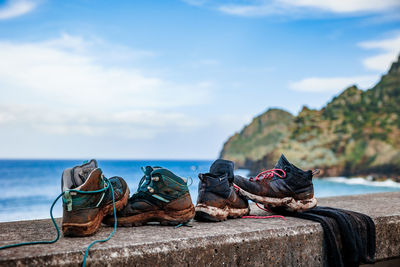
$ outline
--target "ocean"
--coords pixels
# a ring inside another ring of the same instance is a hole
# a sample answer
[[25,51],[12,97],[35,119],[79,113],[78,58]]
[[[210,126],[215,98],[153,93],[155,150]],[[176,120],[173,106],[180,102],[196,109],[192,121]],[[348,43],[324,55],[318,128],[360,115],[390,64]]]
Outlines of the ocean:
[[[83,160],[0,160],[0,222],[37,219],[50,218],[49,210],[53,201],[61,191],[61,173],[66,168],[82,164]],[[207,172],[212,162],[211,160],[97,160],[106,177],[121,176],[126,180],[132,193],[136,191],[138,183],[142,176],[141,166],[149,165],[153,166],[158,165],[169,169],[178,175],[193,181],[189,188],[194,204],[197,199],[198,173]],[[336,196],[393,191],[400,191],[400,184],[389,180],[382,182],[373,182],[360,178],[349,179],[341,177],[321,179],[314,179],[315,193],[316,197]],[[60,200],[55,207],[54,212],[55,217],[62,217],[62,205]],[[249,172],[246,170],[236,170],[236,174],[246,176]]]

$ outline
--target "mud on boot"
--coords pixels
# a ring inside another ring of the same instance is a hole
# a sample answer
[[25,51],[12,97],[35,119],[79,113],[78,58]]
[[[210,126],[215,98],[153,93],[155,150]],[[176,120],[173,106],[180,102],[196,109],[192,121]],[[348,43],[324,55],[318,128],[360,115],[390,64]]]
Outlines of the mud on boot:
[[[176,225],[187,222],[194,217],[194,206],[193,206],[186,180],[176,175],[167,169],[160,167],[154,167],[149,166],[142,168],[144,175],[139,184],[137,192],[130,198],[126,207],[117,213],[117,222],[118,226],[138,226],[146,224],[149,222],[158,222],[163,225]],[[114,225],[114,216],[107,216],[102,222],[108,225]]]
[[106,188],[108,185],[113,187],[115,206],[116,210],[121,210],[127,203],[129,196],[129,189],[125,181],[120,177],[113,177],[107,180],[103,175],[101,169],[97,167],[97,162],[92,160],[85,164],[64,170],[61,183],[63,192],[66,191],[63,196],[63,210],[62,229],[64,236],[88,236],[94,234],[99,228],[104,217],[109,214],[113,214],[113,208],[112,191],[110,187],[107,190],[97,193],[86,194],[74,192],[67,192],[71,189],[82,191],[94,191]]
[[283,154],[273,169],[262,172],[255,177],[249,179],[239,176],[234,176],[234,186],[238,189],[240,194],[253,201],[271,207],[283,207],[293,211],[300,211],[307,210],[316,206],[317,201],[314,197],[314,192],[312,180],[313,174],[312,170],[304,171],[298,168],[287,160]]
[[248,201],[237,193],[232,184],[233,180],[233,174],[234,164],[230,161],[219,159],[212,164],[209,173],[199,174],[198,200],[195,208],[196,212],[195,219],[199,221],[220,221],[225,220],[228,218],[237,218],[248,214],[250,210],[248,205]]

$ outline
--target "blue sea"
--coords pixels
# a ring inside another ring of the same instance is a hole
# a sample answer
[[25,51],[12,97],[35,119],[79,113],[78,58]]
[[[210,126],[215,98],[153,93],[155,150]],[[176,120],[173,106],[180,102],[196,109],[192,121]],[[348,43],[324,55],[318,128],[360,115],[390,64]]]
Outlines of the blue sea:
[[[82,164],[83,160],[0,160],[0,222],[48,218],[50,217],[49,212],[50,207],[53,201],[61,191],[61,173],[66,168]],[[212,162],[205,160],[156,160],[98,160],[99,165],[102,169],[106,177],[117,176],[123,177],[127,182],[130,188],[131,193],[136,191],[138,183],[142,176],[141,166],[152,165],[150,166],[158,165],[169,169],[181,177],[192,178],[193,182],[190,186],[190,191],[193,201],[196,202],[198,181],[197,174],[203,172],[207,172]],[[315,191],[316,197],[321,197],[393,191],[400,191],[400,184],[389,180],[382,182],[371,182],[361,178],[355,178],[349,179],[342,177],[334,177],[336,178],[318,179],[314,179]],[[61,200],[56,206],[53,214],[57,217],[62,217],[62,207]],[[236,173],[245,176],[248,174],[248,170],[237,170]]]

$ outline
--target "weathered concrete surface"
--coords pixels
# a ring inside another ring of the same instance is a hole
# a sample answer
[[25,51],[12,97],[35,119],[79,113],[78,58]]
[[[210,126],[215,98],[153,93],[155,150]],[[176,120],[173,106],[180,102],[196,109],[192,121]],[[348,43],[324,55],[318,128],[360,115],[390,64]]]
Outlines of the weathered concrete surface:
[[[218,223],[205,223],[191,222],[192,227],[182,227],[178,228],[155,225],[133,228],[119,228],[113,238],[108,242],[95,245],[90,251],[87,264],[94,266],[197,266],[237,266],[241,265],[262,266],[322,266],[324,261],[323,236],[322,229],[318,223],[288,217],[286,222],[280,219],[236,219]],[[377,260],[384,260],[400,257],[400,192],[318,199],[320,205],[349,209],[370,215],[375,220],[377,231]],[[111,227],[103,227],[95,236],[84,238],[61,238],[56,244],[29,246],[0,250],[0,266],[41,266],[45,265],[74,266],[81,264],[86,247],[91,241],[105,237],[112,231]],[[55,235],[55,231],[50,220],[36,220],[10,223],[0,223],[0,246],[17,242],[52,239]],[[253,205],[252,214],[265,215],[265,213]]]

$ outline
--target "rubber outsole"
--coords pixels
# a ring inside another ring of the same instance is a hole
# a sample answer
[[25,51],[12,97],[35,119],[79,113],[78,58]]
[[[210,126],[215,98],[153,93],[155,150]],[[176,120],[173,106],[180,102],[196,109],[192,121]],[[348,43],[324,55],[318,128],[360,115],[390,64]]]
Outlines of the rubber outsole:
[[[94,219],[86,223],[62,223],[62,230],[64,236],[77,237],[81,237],[93,235],[97,232],[101,225],[102,221],[105,216],[113,214],[113,204],[111,203],[101,208],[98,213]],[[115,202],[115,207],[116,211],[122,210],[126,205],[128,201],[129,197],[129,190],[128,188],[123,197],[119,200]]]
[[[125,217],[117,217],[117,225],[124,227],[141,226],[145,225],[150,222],[158,222],[162,225],[177,226],[175,225],[183,224],[188,222],[193,218],[195,214],[195,210],[193,204],[188,208],[183,210],[173,211],[166,211],[162,210],[145,212],[131,216]],[[106,217],[103,221],[103,223],[110,226],[114,224],[114,217]]]
[[249,214],[250,210],[249,208],[239,209],[231,208],[227,206],[223,208],[221,208],[210,206],[200,203],[198,204],[197,204],[195,208],[196,212],[195,217],[194,219],[198,221],[206,221],[217,222],[226,220],[229,218],[239,218],[248,214]]
[[273,207],[284,207],[291,211],[304,211],[312,208],[316,206],[317,204],[317,199],[313,197],[307,199],[297,200],[292,197],[278,198],[267,197],[255,195],[251,193],[244,190],[237,185],[235,183],[235,186],[238,190],[241,195],[255,202],[259,203]]

